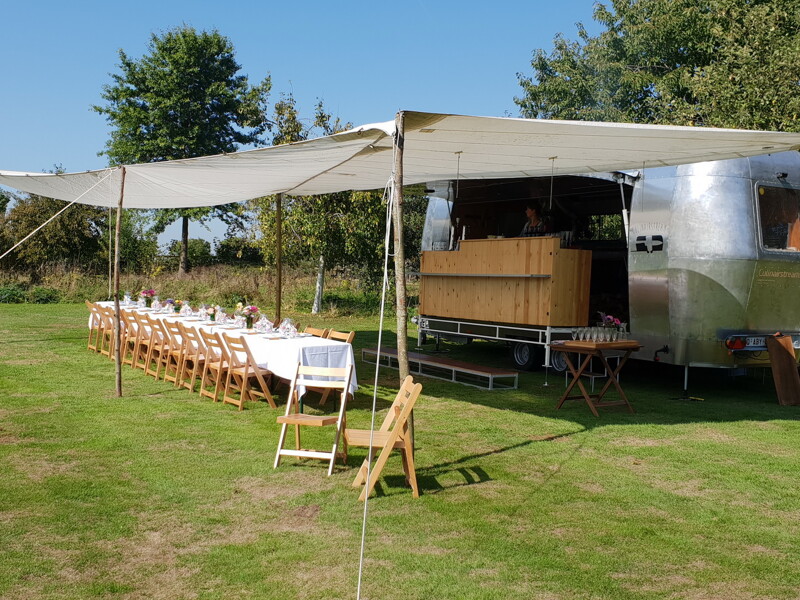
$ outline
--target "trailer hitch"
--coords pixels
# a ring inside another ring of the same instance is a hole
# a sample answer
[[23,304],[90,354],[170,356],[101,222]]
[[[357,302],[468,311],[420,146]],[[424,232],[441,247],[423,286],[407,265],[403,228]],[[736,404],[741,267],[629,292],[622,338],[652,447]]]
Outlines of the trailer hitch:
[[653,359],[654,362],[659,362],[660,360],[659,354],[662,353],[669,354],[670,350],[668,345],[665,345],[659,349],[655,351]]

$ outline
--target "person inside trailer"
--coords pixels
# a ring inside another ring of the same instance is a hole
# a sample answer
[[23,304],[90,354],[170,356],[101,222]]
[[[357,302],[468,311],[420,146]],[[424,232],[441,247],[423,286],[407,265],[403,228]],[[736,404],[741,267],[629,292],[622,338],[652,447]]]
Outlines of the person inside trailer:
[[518,237],[531,237],[542,236],[550,233],[551,229],[548,221],[542,216],[540,207],[533,203],[527,203],[525,214],[528,219]]

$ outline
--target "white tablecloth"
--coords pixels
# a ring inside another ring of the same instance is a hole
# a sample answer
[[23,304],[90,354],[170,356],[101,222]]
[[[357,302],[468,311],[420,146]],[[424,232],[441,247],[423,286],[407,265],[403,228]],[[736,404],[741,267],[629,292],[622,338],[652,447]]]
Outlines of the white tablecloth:
[[[330,367],[339,368],[353,366],[353,374],[351,382],[350,392],[354,393],[357,389],[354,354],[351,344],[307,335],[294,338],[283,338],[276,334],[248,334],[244,330],[215,325],[184,317],[175,317],[174,314],[160,313],[150,310],[121,306],[122,310],[136,310],[156,318],[178,318],[184,325],[210,332],[222,332],[233,337],[244,337],[256,362],[277,376],[289,380],[293,379],[298,362],[306,366]],[[113,302],[99,302],[105,306],[113,306]],[[302,394],[304,390],[297,390]]]

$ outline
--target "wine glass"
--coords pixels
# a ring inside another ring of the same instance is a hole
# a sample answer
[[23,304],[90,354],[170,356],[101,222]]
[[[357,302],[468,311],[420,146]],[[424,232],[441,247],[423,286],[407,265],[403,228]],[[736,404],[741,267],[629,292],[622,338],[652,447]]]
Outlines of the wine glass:
[[578,329],[577,327],[573,327],[571,330],[571,336],[573,341],[576,340],[576,339],[578,335]]

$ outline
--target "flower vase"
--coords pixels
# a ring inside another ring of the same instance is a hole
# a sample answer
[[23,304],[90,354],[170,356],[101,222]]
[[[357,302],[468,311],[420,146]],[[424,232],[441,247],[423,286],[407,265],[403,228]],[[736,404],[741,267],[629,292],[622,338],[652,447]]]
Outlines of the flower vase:
[[145,297],[144,299],[145,303],[145,307],[150,308],[151,308],[153,300],[152,297]]
[[248,329],[252,329],[253,327],[254,316],[250,315],[246,315],[248,316],[245,316],[246,328]]

